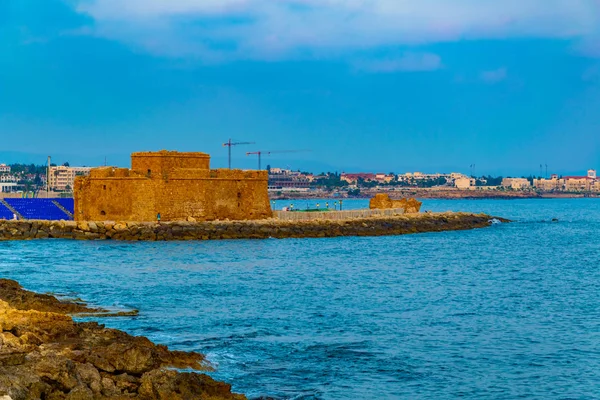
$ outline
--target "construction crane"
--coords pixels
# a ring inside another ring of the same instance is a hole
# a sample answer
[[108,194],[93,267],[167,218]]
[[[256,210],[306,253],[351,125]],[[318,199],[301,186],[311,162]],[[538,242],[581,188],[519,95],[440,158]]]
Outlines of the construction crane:
[[232,146],[240,145],[244,145],[255,144],[254,142],[232,142],[232,139],[229,139],[228,142],[224,143],[223,145],[224,147],[228,147],[228,166],[230,170],[231,168],[231,150]]
[[263,155],[267,155],[283,153],[295,153],[309,151],[311,150],[283,150],[281,151],[263,151],[247,152],[246,155],[248,156],[253,155],[257,155],[258,157],[258,170],[261,170],[261,159]]

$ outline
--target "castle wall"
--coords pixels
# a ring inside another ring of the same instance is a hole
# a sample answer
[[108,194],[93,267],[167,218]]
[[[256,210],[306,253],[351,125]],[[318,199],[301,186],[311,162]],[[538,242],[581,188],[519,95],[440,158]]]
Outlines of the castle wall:
[[[157,214],[161,213],[161,221],[182,221],[191,217],[199,221],[226,220],[252,220],[268,218],[272,216],[268,194],[268,175],[266,171],[212,170],[204,168],[208,163],[208,156],[197,157],[185,156],[180,160],[168,153],[163,161],[160,156],[146,156],[146,153],[135,153],[131,160],[137,169],[98,168],[93,170],[89,177],[79,177],[75,183],[75,220],[97,220],[156,221]],[[151,174],[144,173],[144,169],[151,169]]]
[[190,179],[183,178],[170,179],[157,187],[158,197],[157,206],[165,220],[185,220],[188,216],[200,221],[207,221],[221,219],[240,220],[268,218],[272,216],[268,194],[268,177],[266,171],[261,178],[249,179],[220,178]]
[[152,180],[144,178],[107,177],[103,178],[77,177],[75,183],[75,208],[74,216],[75,220],[121,220],[144,221],[154,221],[156,216],[153,212],[155,205],[154,185]]
[[174,169],[189,169],[208,170],[210,167],[210,155],[203,153],[182,153],[176,152],[162,151],[160,152],[141,152],[133,153],[131,157],[132,163],[132,171],[134,171],[148,176],[150,170],[150,177],[167,177]]

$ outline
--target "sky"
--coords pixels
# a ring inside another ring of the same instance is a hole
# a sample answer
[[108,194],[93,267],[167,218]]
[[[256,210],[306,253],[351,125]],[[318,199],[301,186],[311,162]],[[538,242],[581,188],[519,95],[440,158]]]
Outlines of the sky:
[[58,0],[0,0],[0,162],[44,162],[49,154],[58,163],[128,166],[130,152],[156,150],[203,151],[211,154],[213,167],[226,167],[228,151],[221,145],[230,138],[256,144],[233,147],[233,167],[257,168],[257,159],[244,153],[258,150],[274,152],[262,164],[310,171],[381,172],[469,172],[472,164],[477,174],[510,175],[539,174],[541,164],[556,173],[580,173],[600,166],[600,0]]

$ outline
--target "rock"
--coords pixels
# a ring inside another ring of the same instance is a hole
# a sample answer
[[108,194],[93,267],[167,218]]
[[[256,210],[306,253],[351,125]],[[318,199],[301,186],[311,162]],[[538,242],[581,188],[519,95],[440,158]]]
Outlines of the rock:
[[16,309],[23,310],[50,311],[63,314],[94,313],[105,312],[105,310],[94,308],[89,308],[84,304],[80,304],[73,302],[59,301],[53,296],[26,291],[16,281],[5,279],[0,279],[0,298]]
[[370,201],[369,208],[372,209],[387,209],[392,208],[392,201],[389,196],[390,195],[384,194],[376,194]]
[[102,380],[101,376],[99,372],[92,364],[88,363],[78,363],[76,366],[77,372],[82,382],[86,384],[94,393],[100,393],[102,390]]
[[232,399],[230,400],[244,399],[245,397],[241,395],[231,394],[231,389],[230,385],[220,382],[218,382],[207,376],[194,373],[176,373],[175,371],[155,370],[142,376],[139,392],[140,396],[150,398],[154,398],[166,400],[207,399]]
[[94,394],[90,388],[89,388],[83,384],[76,387],[69,392],[66,397],[65,400],[93,400],[95,399]]
[[84,221],[79,221],[75,224],[77,224],[77,229],[78,229],[84,232],[89,231],[89,227],[90,229],[88,222]]
[[88,223],[88,230],[93,233],[96,233],[98,230],[98,226],[95,222],[91,221],[89,222]]
[[392,200],[388,194],[376,194],[370,201],[370,209],[403,209],[405,213],[418,213],[423,203],[413,198],[405,198],[398,200]]
[[232,394],[230,385],[215,381],[205,375],[197,373],[180,373],[166,368],[206,369],[203,355],[191,352],[170,351],[166,346],[156,345],[145,337],[134,337],[120,331],[106,328],[95,322],[76,323],[66,313],[88,308],[76,304],[59,302],[55,297],[25,291],[16,281],[0,280],[0,358],[0,395],[16,400],[42,399],[91,400],[125,398],[150,400],[155,399],[246,399],[243,395]]
[[197,221],[194,217],[188,216],[186,220],[189,222],[195,222]]

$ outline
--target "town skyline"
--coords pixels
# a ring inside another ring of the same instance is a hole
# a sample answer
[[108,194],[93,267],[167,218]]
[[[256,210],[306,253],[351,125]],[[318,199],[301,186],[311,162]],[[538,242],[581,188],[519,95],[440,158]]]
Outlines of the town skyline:
[[[267,166],[269,190],[275,191],[286,190],[305,192],[312,190],[329,190],[338,189],[357,194],[356,190],[361,188],[391,190],[396,187],[405,188],[452,188],[460,190],[529,190],[533,189],[543,192],[600,192],[600,183],[595,169],[588,169],[585,174],[571,175],[544,172],[542,164],[538,175],[508,176],[476,175],[475,165],[471,165],[471,173],[453,172],[424,173],[419,171],[407,172],[369,172],[351,173],[332,171],[318,173]],[[70,194],[74,190],[76,177],[89,175],[93,167],[71,165],[67,162],[58,165],[48,158],[48,165],[10,164],[0,163],[0,195],[8,193],[19,194],[26,197],[36,193],[59,193]],[[208,161],[207,166],[216,171],[228,169],[214,169],[210,164],[210,155],[204,155]],[[99,166],[113,171],[120,168],[113,166]]]
[[[296,171],[304,171],[316,174],[324,172],[337,173],[392,173],[420,172],[429,174],[458,172],[470,175],[472,170],[470,166],[475,165],[473,169],[475,176],[502,176],[506,177],[543,176],[554,174],[565,175],[584,175],[590,169],[600,169],[600,163],[589,165],[579,162],[577,166],[568,166],[562,169],[558,169],[551,165],[544,162],[532,163],[526,168],[515,168],[499,165],[464,163],[460,165],[444,167],[427,166],[425,162],[421,165],[391,168],[383,168],[355,165],[344,167],[337,166],[324,160],[320,162],[310,161],[299,159],[304,155],[290,155],[297,158],[284,159],[273,157],[264,157],[262,169],[266,169],[267,164],[277,168],[290,169]],[[97,167],[105,164],[117,167],[130,167],[129,155],[113,154],[105,156],[60,155],[51,156],[53,164],[60,165],[67,163],[74,166],[86,166]],[[48,155],[0,151],[0,164],[23,164],[46,165]],[[246,152],[239,150],[237,154],[233,152],[232,162],[233,168],[248,169],[257,169],[256,158],[243,156]],[[227,168],[228,162],[226,150],[219,148],[221,155],[211,156],[211,162],[214,168]],[[540,164],[543,169],[540,175]]]

